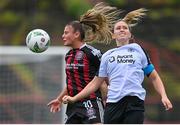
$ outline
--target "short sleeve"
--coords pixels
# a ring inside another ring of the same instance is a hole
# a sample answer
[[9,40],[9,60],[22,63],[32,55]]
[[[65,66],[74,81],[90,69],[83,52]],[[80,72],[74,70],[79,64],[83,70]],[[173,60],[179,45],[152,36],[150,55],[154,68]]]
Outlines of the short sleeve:
[[142,48],[143,51],[142,56],[142,62],[144,74],[147,76],[149,76],[154,69],[155,69],[153,64],[152,64],[150,59],[149,56],[146,51]]
[[96,49],[92,50],[90,54],[89,53],[89,57],[92,58],[89,60],[92,60],[91,64],[95,66],[97,70],[99,70],[100,62],[102,56],[102,52],[99,50]]
[[90,61],[90,65],[93,65],[93,68],[94,66],[97,72],[99,70],[100,62],[102,56],[102,52],[100,50],[96,49],[95,48],[88,45],[85,49],[84,47],[83,49],[85,52],[87,56]]
[[99,71],[97,75],[99,77],[107,77],[107,59],[105,55],[103,55],[101,59],[101,61]]

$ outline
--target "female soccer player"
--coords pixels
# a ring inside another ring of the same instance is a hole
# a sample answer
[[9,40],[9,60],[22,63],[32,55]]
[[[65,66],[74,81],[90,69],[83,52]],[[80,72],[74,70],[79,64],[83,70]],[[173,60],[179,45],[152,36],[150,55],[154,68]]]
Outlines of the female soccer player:
[[146,92],[144,88],[142,87],[142,83],[144,79],[144,75],[148,76],[152,82],[156,91],[160,94],[162,102],[166,110],[172,109],[172,105],[167,96],[165,90],[164,86],[159,76],[149,58],[143,49],[136,43],[130,43],[131,35],[130,28],[136,25],[140,18],[145,15],[145,9],[139,9],[133,11],[129,13],[122,19],[115,24],[114,29],[114,38],[116,39],[117,47],[108,51],[102,56],[101,61],[99,72],[97,76],[77,95],[73,97],[68,96],[64,96],[63,99],[64,103],[75,102],[85,97],[94,91],[96,91],[107,76],[109,82],[107,99],[107,103],[105,108],[104,119],[104,124],[116,124],[121,123],[126,124],[130,123],[137,124],[142,124],[144,119],[144,101]]
[[[94,40],[108,42],[111,38],[111,29],[116,21],[116,18],[120,12],[114,7],[111,7],[102,3],[98,3],[93,9],[89,10],[83,15],[81,16],[80,21],[73,21],[69,23],[65,26],[64,33],[62,37],[65,46],[73,47],[67,54],[65,58],[66,62],[66,73],[67,79],[66,77],[67,86],[59,95],[56,99],[52,100],[48,105],[51,112],[55,112],[60,110],[62,102],[62,97],[65,95],[75,96],[77,94],[92,80],[99,69],[100,59],[102,55],[100,51],[91,46],[86,44],[85,42]],[[91,93],[87,97],[76,102],[72,104],[68,104],[66,113],[67,115],[67,119],[66,124],[80,124],[84,123],[88,124],[97,123],[102,123],[104,110],[102,103],[102,95],[106,96],[107,88],[106,82],[101,85],[100,91],[99,89]]]

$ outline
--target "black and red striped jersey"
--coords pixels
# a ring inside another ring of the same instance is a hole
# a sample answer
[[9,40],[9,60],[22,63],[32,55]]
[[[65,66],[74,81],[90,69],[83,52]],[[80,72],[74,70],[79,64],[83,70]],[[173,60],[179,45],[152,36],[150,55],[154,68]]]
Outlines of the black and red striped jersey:
[[[84,45],[77,49],[72,49],[67,53],[65,58],[66,62],[66,81],[67,85],[68,93],[70,96],[73,96],[79,93],[94,77],[98,71],[99,70],[100,60],[102,53],[98,50],[91,46],[86,44],[84,44]],[[94,93],[93,93],[87,98],[85,99],[94,99],[98,97],[101,98],[101,95],[99,90],[98,90]]]

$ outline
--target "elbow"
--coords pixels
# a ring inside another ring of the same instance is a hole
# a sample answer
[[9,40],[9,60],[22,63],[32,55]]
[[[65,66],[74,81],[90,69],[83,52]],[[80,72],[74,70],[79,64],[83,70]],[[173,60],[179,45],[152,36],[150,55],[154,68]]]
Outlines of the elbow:
[[149,75],[149,77],[152,81],[156,81],[158,77],[158,75],[156,71],[157,70],[153,70]]

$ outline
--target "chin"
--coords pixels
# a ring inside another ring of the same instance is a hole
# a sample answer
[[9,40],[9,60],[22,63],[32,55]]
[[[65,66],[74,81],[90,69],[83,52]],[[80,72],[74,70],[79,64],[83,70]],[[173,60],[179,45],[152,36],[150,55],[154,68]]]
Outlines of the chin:
[[70,46],[72,45],[68,43],[64,43],[64,46]]
[[67,44],[68,46],[68,42],[64,42],[65,47]]
[[117,41],[119,42],[123,42],[128,40],[128,38],[118,38]]

